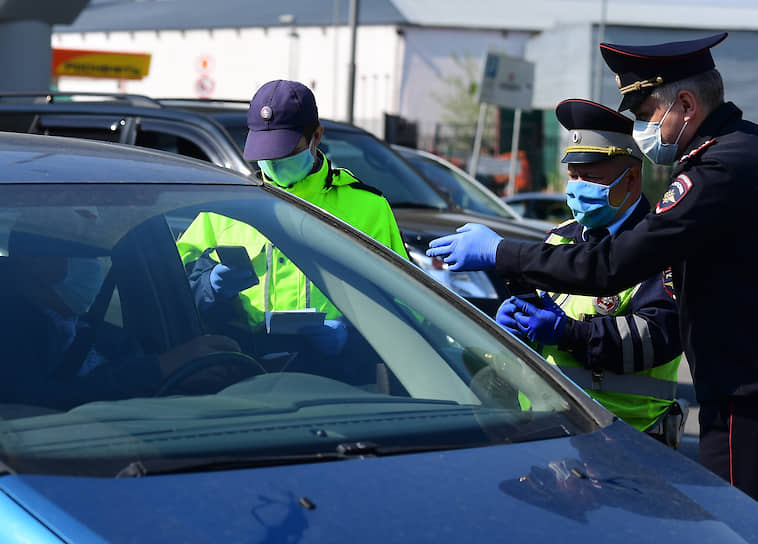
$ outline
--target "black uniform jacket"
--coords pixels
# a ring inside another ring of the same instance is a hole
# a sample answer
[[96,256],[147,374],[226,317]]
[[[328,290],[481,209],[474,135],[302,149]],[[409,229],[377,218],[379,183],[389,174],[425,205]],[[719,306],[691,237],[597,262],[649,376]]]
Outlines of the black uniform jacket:
[[671,184],[653,211],[633,229],[598,243],[556,246],[506,240],[498,246],[496,266],[504,277],[550,291],[591,295],[610,295],[635,284],[670,266],[680,311],[680,336],[692,373],[698,401],[720,400],[729,396],[758,393],[758,357],[753,353],[755,346],[753,327],[758,306],[758,291],[754,283],[758,278],[758,254],[752,226],[758,194],[758,125],[742,120],[742,112],[731,102],[718,107],[702,124],[680,160],[674,165]]

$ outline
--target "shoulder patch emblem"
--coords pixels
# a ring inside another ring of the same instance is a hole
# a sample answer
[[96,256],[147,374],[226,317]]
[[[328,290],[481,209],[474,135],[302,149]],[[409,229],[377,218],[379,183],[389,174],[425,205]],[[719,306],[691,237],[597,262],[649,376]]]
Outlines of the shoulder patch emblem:
[[665,291],[670,295],[672,299],[676,299],[674,287],[673,282],[673,273],[670,267],[663,271],[662,276],[662,284]]
[[690,159],[696,155],[705,148],[710,145],[716,142],[715,138],[707,141],[686,155],[680,158],[680,164]]
[[593,307],[598,314],[603,315],[610,315],[619,309],[621,301],[619,295],[612,295],[614,296],[598,297],[593,298]]
[[689,191],[693,185],[688,175],[681,174],[675,178],[669,186],[661,199],[656,206],[655,213],[659,214],[668,210],[675,206]]

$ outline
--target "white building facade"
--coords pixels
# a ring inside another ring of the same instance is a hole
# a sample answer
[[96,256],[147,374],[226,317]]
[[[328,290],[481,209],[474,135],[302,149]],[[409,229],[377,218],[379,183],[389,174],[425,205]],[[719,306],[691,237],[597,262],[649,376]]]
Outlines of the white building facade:
[[[470,0],[464,4],[450,0],[365,0],[361,3],[356,42],[356,68],[353,121],[383,138],[385,112],[417,123],[420,143],[427,143],[444,113],[439,98],[451,76],[469,77],[461,67],[461,59],[474,64],[477,75],[488,49],[535,62],[534,109],[545,110],[545,124],[555,123],[551,109],[564,98],[590,98],[615,108],[620,100],[613,75],[600,60],[598,43],[654,43],[699,37],[728,29],[731,37],[712,51],[726,83],[728,97],[744,109],[747,118],[758,119],[754,80],[756,58],[751,52],[758,49],[758,5],[726,0],[717,7],[697,0],[532,0]],[[119,91],[159,97],[205,98],[249,100],[260,85],[271,79],[284,78],[300,80],[314,90],[322,117],[343,121],[347,116],[350,39],[346,0],[313,0],[307,4],[293,0],[282,0],[275,7],[258,0],[217,0],[209,5],[206,0],[101,0],[88,6],[73,25],[53,29],[53,48],[148,53],[152,56],[149,75],[140,81],[60,77],[56,85],[63,91]],[[558,156],[544,159],[557,163]]]

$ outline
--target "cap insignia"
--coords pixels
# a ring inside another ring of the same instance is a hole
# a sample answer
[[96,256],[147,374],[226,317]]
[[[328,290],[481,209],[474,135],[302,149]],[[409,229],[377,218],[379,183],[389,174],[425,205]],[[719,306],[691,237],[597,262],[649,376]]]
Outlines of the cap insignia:
[[263,106],[260,111],[260,114],[261,118],[267,121],[271,119],[272,117],[272,109],[268,106]]
[[623,95],[634,92],[637,92],[643,89],[649,89],[663,84],[664,79],[660,76],[653,77],[645,80],[637,81],[631,84],[624,86],[621,85],[620,79],[617,74],[617,83],[619,88],[619,92]]
[[572,134],[572,142],[576,144],[581,142],[582,138],[581,132],[575,131]]

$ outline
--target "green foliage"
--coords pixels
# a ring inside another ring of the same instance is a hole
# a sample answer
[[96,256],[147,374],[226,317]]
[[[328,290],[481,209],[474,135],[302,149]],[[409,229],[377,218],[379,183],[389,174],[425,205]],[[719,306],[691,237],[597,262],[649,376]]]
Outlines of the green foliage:
[[642,189],[644,194],[653,205],[659,200],[669,185],[672,168],[671,166],[656,165],[645,158],[642,171]]
[[[472,149],[481,105],[476,100],[477,96],[480,67],[480,61],[466,54],[462,56],[452,52],[451,57],[458,69],[456,73],[448,74],[440,77],[439,91],[432,91],[431,96],[440,105],[441,111],[440,117],[443,124],[445,145],[449,149],[455,153],[470,153]],[[488,111],[485,122],[482,140],[482,150],[495,149],[496,134],[495,125],[497,116]]]

